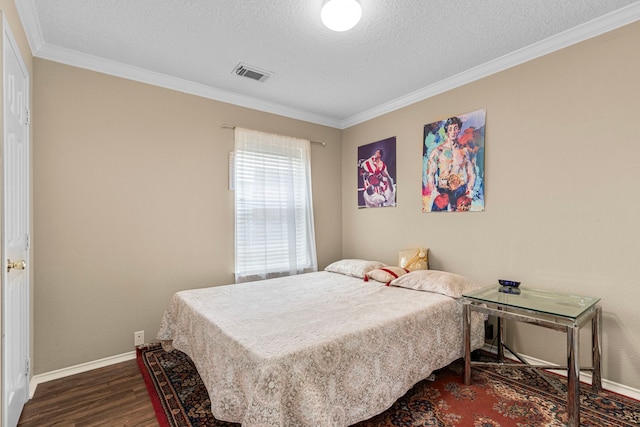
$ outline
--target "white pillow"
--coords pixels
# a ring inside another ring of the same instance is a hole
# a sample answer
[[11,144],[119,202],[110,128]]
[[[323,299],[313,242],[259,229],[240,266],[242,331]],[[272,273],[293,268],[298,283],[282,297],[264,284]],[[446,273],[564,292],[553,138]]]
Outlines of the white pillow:
[[386,266],[386,264],[380,262],[357,259],[344,259],[335,262],[326,267],[325,271],[337,273],[360,278],[364,278],[369,271]]
[[457,274],[435,270],[415,270],[392,281],[389,285],[442,294],[455,298],[460,298],[465,293],[482,288],[466,277]]

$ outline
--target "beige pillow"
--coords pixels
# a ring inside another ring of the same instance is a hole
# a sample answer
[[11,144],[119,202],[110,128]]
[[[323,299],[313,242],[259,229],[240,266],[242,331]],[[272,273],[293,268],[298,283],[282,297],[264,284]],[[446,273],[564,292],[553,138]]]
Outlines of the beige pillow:
[[406,268],[411,271],[420,270],[426,270],[429,268],[428,259],[428,248],[415,248],[411,249],[403,250],[399,252],[399,260],[398,265],[403,268]]
[[388,284],[393,280],[410,272],[409,270],[404,268],[393,266],[388,266],[386,267],[379,268],[371,271],[366,274],[365,280],[371,279],[380,282]]
[[337,273],[360,278],[364,278],[369,271],[386,266],[387,265],[381,262],[357,259],[344,259],[335,262],[326,267],[325,271]]
[[411,272],[391,281],[390,285],[412,289],[442,294],[455,298],[461,298],[463,294],[481,288],[468,278],[457,274],[435,270],[420,270]]

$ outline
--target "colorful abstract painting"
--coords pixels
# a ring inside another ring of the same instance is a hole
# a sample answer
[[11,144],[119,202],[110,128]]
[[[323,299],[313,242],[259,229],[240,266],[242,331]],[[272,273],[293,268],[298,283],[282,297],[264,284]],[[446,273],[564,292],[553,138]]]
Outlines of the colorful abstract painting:
[[358,147],[358,208],[368,208],[396,206],[396,138],[392,137],[383,140]]
[[479,110],[473,112],[451,117],[425,125],[423,136],[423,165],[422,198],[423,212],[453,212],[484,211],[484,159],[486,110]]

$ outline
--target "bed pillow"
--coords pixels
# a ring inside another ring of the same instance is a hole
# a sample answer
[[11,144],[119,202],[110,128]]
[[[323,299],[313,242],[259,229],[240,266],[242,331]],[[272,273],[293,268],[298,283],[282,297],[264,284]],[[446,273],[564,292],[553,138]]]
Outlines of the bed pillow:
[[428,255],[428,248],[413,248],[415,249],[410,249],[399,251],[399,260],[398,265],[411,271],[420,270],[429,270]]
[[391,281],[404,275],[410,272],[405,268],[393,266],[388,266],[386,267],[379,268],[369,271],[365,276],[365,280],[369,280],[369,279],[388,284],[389,285]]
[[481,287],[465,277],[457,274],[436,270],[420,270],[413,271],[394,280],[389,285],[442,294],[455,298],[460,298],[463,294],[480,288]]
[[360,278],[364,278],[367,273],[378,268],[384,267],[387,265],[381,262],[356,259],[344,259],[335,262],[326,267],[325,271],[337,273]]

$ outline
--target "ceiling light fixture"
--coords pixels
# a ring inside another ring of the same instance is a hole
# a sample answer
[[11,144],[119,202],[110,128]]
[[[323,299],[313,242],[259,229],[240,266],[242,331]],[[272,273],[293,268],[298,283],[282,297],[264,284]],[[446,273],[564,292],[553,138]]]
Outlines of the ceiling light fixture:
[[334,31],[340,32],[349,30],[359,23],[362,15],[362,10],[361,6],[357,0],[328,0],[323,6],[321,12],[321,17],[322,21],[326,27]]

